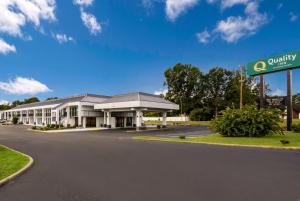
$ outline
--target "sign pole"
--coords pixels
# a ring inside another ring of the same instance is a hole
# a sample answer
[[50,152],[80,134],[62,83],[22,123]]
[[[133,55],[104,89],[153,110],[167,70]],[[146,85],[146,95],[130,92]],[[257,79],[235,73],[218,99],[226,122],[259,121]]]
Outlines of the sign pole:
[[243,107],[243,89],[244,75],[244,70],[245,70],[244,66],[241,66],[240,69],[240,108],[242,111]]
[[265,107],[265,103],[264,105],[265,101],[265,78],[263,74],[261,74],[260,77],[260,109],[263,109]]
[[292,101],[292,70],[290,69],[288,69],[287,74],[287,130],[290,131],[292,130],[293,112]]

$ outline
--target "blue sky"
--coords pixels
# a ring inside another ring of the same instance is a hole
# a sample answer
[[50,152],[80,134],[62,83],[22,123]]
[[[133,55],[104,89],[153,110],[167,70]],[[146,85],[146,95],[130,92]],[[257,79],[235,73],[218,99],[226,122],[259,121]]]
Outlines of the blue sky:
[[[281,0],[263,1],[253,0],[95,0],[1,0],[0,7],[0,101],[11,101],[36,96],[42,99],[55,96],[60,97],[84,93],[92,93],[110,95],[135,91],[154,92],[163,89],[164,75],[165,68],[174,66],[178,62],[189,63],[199,67],[202,71],[207,72],[211,67],[220,66],[230,69],[237,69],[240,64],[245,64],[254,60],[294,50],[300,50],[300,22],[299,15],[300,1],[296,0],[285,1]],[[272,75],[267,75],[267,81],[275,94],[284,94],[286,89],[286,75],[283,71]],[[300,69],[294,71],[294,93],[300,92]]]

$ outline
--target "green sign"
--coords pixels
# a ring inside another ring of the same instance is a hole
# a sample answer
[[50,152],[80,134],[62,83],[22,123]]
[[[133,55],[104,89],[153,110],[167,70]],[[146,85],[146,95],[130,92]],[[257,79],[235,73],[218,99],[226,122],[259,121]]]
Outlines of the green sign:
[[251,76],[269,73],[279,71],[285,70],[293,68],[297,68],[300,67],[300,51],[298,52],[291,52],[277,56],[270,57],[266,59],[258,60],[247,64],[247,74]]

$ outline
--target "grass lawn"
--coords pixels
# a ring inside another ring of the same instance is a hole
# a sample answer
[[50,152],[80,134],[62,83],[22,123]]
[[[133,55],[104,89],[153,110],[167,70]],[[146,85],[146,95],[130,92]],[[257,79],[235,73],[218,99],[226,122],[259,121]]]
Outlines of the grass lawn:
[[[285,135],[275,135],[264,137],[255,138],[245,137],[222,137],[221,135],[217,134],[206,136],[192,138],[182,139],[171,137],[160,137],[144,136],[140,136],[134,137],[134,139],[141,140],[163,141],[168,142],[194,143],[218,144],[223,145],[228,145],[251,146],[259,147],[278,148],[295,148],[300,149],[300,133],[289,132],[285,132]],[[279,141],[283,139],[287,140],[291,143],[284,145]]]
[[[208,126],[210,125],[210,121],[194,121],[180,122],[176,122],[168,121],[167,124],[170,125],[201,125]],[[144,122],[147,126],[147,124],[155,124],[159,125],[163,123],[160,121],[146,121]]]
[[13,174],[23,168],[30,160],[29,158],[19,153],[9,149],[0,145],[0,180],[1,180]]

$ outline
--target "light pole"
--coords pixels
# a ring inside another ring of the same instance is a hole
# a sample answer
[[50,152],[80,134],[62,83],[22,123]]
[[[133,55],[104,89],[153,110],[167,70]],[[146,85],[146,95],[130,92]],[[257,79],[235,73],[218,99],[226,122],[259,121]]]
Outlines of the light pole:
[[240,108],[242,111],[243,107],[243,84],[245,80],[243,79],[245,78],[244,74],[245,68],[244,66],[240,66]]

